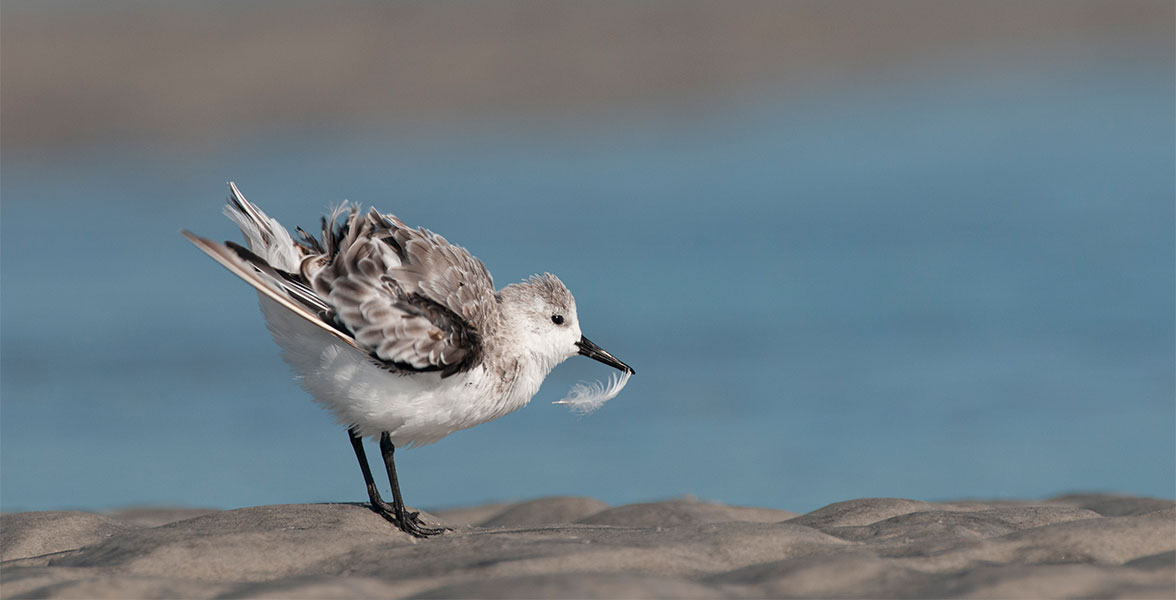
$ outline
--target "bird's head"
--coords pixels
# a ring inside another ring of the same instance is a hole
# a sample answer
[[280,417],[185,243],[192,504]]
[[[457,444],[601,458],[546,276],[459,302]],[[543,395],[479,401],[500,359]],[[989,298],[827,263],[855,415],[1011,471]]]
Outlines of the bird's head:
[[568,358],[577,354],[584,355],[625,372],[634,373],[633,369],[583,336],[579,324],[574,297],[562,282],[553,274],[535,275],[522,282],[506,286],[499,293],[504,323],[510,331],[529,351],[544,370],[548,371]]

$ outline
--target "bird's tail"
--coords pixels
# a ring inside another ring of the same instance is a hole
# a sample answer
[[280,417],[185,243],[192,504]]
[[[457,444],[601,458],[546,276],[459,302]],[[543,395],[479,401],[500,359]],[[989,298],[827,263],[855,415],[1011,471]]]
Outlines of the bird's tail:
[[221,244],[195,235],[186,230],[180,230],[184,236],[209,256],[255,288],[259,293],[343,342],[362,351],[351,336],[334,325],[329,313],[330,308],[306,286],[275,270],[254,253],[234,243]]
[[291,273],[298,273],[300,269],[302,254],[287,230],[276,220],[268,216],[255,205],[247,201],[233,182],[228,182],[231,194],[223,211],[228,218],[237,224],[245,237],[249,250],[273,267]]
[[182,234],[205,253],[248,283],[264,296],[349,345],[358,348],[353,338],[335,324],[333,309],[325,300],[318,296],[300,268],[303,261],[314,262],[319,255],[312,249],[304,245],[297,245],[284,227],[245,199],[234,183],[230,182],[231,195],[223,213],[239,226],[246,239],[248,249],[230,241],[222,244],[195,235],[183,229]]

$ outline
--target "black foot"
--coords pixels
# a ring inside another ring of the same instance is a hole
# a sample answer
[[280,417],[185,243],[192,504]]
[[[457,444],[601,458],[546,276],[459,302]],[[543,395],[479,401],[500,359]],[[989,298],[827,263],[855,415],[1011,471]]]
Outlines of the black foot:
[[453,529],[442,526],[436,527],[429,527],[419,516],[419,511],[403,511],[399,516],[394,506],[381,500],[370,504],[372,510],[396,526],[401,530],[417,538],[426,538],[440,534]]

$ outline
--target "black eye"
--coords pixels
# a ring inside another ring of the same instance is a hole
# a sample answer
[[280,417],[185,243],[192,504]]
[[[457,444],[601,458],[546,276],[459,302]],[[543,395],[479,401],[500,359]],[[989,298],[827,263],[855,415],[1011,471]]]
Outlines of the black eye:
[[551,317],[552,322],[557,325],[561,325],[564,323],[564,319],[563,315],[556,314]]

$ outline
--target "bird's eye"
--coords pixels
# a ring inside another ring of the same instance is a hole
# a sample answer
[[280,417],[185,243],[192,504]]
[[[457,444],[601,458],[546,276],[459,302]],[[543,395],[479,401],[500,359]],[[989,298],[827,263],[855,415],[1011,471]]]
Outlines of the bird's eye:
[[551,317],[552,322],[557,325],[561,325],[564,323],[564,319],[563,315],[556,314]]

